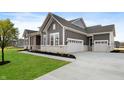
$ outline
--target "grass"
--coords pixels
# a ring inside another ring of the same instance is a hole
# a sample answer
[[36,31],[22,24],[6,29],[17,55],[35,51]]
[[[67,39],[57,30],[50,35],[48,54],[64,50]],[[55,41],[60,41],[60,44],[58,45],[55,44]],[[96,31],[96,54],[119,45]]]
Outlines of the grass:
[[[27,80],[31,80],[36,78],[56,69],[69,63],[70,62],[63,61],[52,59],[45,57],[35,56],[27,54],[18,53],[17,48],[8,48],[10,49],[5,49],[5,60],[7,60],[12,61],[8,64],[7,64],[0,66],[0,80]],[[1,49],[0,51],[0,61],[1,59]]]

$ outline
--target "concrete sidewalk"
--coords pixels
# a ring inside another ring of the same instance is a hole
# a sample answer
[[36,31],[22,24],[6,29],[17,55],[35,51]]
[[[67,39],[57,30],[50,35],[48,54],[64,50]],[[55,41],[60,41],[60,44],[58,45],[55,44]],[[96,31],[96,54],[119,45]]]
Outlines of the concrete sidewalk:
[[31,54],[31,55],[40,56],[46,57],[59,60],[67,61],[71,62],[75,62],[77,60],[75,59],[69,58],[57,56],[49,55],[45,54],[35,53],[26,51],[22,51],[19,53]]

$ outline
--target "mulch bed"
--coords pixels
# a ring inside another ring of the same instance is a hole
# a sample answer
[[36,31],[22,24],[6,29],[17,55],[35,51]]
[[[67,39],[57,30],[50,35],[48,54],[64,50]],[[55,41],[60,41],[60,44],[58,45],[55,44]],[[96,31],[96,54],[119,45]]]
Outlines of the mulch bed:
[[0,65],[4,65],[10,63],[10,61],[3,61],[5,62],[0,61]]
[[51,55],[63,57],[76,59],[77,58],[73,55],[69,54],[65,54],[55,53],[49,52],[37,51],[29,51],[31,52],[43,54]]
[[114,50],[112,51],[110,52],[112,53],[124,53],[124,50]]

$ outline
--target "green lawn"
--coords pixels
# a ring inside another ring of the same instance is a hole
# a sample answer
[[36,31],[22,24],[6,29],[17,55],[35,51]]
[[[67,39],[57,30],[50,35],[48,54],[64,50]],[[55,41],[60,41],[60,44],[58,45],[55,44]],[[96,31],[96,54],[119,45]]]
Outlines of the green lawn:
[[[13,48],[12,49],[10,48],[11,49],[6,49],[5,52],[5,58],[6,60],[10,60],[11,62],[11,63],[4,65],[0,66],[0,80],[4,80],[2,79],[9,80],[31,80],[36,78],[47,73],[56,69],[64,65],[69,63],[69,62],[57,60],[44,57],[36,56],[31,55],[27,54],[18,53],[17,49]],[[0,52],[0,61],[1,59],[1,50]]]

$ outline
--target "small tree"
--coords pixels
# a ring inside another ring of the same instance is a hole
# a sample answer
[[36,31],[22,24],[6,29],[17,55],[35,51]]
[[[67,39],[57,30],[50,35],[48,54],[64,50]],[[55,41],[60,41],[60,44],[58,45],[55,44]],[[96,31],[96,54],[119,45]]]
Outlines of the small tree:
[[0,46],[2,50],[2,62],[4,62],[4,48],[7,47],[11,40],[12,41],[13,39],[17,39],[18,35],[18,29],[14,27],[14,24],[8,19],[4,19],[6,20],[0,20]]

